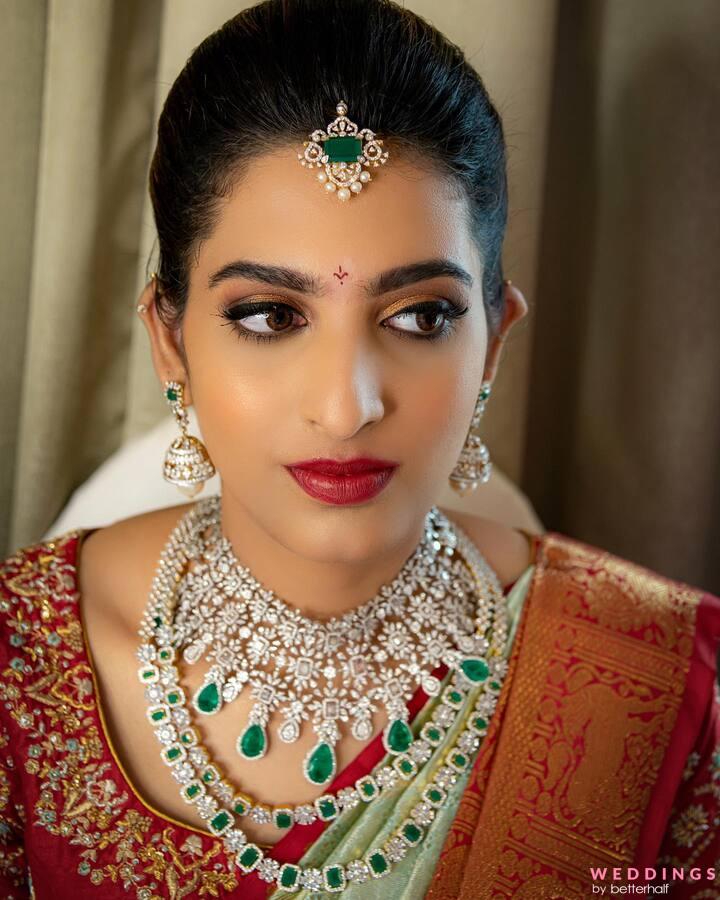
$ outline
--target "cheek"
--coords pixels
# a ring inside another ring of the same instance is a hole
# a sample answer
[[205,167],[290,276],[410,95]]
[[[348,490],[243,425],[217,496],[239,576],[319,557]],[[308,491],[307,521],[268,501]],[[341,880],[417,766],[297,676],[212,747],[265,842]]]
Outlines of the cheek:
[[433,377],[416,381],[401,401],[403,412],[399,417],[399,423],[406,440],[412,436],[411,440],[418,447],[422,447],[424,452],[416,456],[419,464],[426,465],[429,456],[440,458],[455,454],[465,438],[476,398],[476,376],[470,374],[461,367],[455,368],[450,367],[444,371],[435,373]]
[[185,333],[185,346],[190,372],[193,401],[206,445],[217,468],[221,471],[232,471],[241,461],[243,470],[252,458],[252,448],[261,446],[264,440],[272,436],[277,422],[280,393],[276,379],[268,377],[267,366],[251,368],[247,364],[248,355],[243,356],[243,340],[229,333],[231,326],[212,328],[201,322],[195,322],[188,314]]

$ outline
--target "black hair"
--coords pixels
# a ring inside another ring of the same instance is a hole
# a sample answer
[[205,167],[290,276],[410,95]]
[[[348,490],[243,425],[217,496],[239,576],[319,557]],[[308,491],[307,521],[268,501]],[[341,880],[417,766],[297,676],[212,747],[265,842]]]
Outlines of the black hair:
[[414,152],[454,180],[467,196],[471,232],[484,262],[483,295],[490,331],[497,331],[503,312],[501,251],[507,216],[506,154],[501,120],[480,78],[458,47],[422,18],[391,0],[266,0],[231,18],[197,47],[171,87],[158,122],[158,138],[150,169],[150,191],[159,241],[158,277],[160,286],[159,311],[167,325],[181,322],[187,300],[191,255],[214,228],[219,200],[229,193],[249,159],[278,145],[307,140],[308,134],[334,118],[337,101],[346,100],[352,120],[373,130],[390,147],[401,147]]

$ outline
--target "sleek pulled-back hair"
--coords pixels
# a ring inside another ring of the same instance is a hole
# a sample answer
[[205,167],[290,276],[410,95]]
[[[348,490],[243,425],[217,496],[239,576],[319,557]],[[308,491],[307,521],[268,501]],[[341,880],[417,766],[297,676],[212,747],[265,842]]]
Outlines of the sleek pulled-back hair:
[[160,313],[168,325],[180,324],[188,297],[190,264],[200,242],[209,237],[215,225],[220,198],[227,196],[250,159],[278,146],[306,140],[309,133],[332,119],[338,100],[346,100],[351,118],[386,141],[386,147],[409,149],[455,181],[468,199],[470,229],[483,261],[483,296],[490,329],[495,332],[502,318],[502,276],[501,251],[507,216],[506,159],[501,121],[480,78],[466,60],[461,50],[422,18],[389,0],[267,0],[234,16],[196,48],[172,86],[159,119],[157,144],[150,169],[150,190],[159,242]]

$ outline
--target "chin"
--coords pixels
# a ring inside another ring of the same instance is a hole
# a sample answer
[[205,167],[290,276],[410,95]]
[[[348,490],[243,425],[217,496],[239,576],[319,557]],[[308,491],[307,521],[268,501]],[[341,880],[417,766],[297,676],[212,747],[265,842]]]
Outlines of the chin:
[[307,502],[288,504],[295,511],[289,520],[286,516],[281,527],[293,542],[288,547],[300,555],[318,562],[358,564],[392,551],[393,547],[408,540],[429,507],[418,507],[417,498],[411,501],[406,497],[378,496],[367,503],[349,506],[334,506],[316,503],[308,498]]

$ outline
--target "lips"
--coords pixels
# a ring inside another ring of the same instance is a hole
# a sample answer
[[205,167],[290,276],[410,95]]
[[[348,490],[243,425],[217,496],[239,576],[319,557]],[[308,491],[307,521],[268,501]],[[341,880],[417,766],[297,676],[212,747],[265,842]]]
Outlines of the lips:
[[306,493],[316,499],[335,505],[348,505],[366,502],[381,492],[390,480],[398,464],[392,461],[373,458],[356,458],[349,460],[315,459],[303,461],[286,467],[295,480]]

